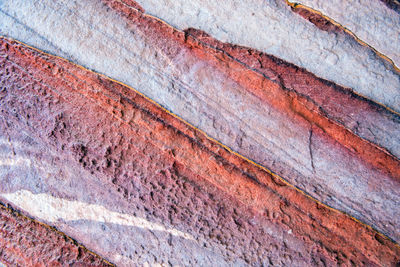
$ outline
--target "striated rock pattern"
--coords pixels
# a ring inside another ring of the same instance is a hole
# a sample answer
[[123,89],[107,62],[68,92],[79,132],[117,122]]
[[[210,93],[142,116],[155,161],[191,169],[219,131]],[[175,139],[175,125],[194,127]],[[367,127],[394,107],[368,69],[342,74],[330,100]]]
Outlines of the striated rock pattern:
[[[302,1],[323,13],[288,1],[250,2],[194,0],[189,2],[154,0],[26,1],[0,1],[0,33],[11,37],[0,37],[0,245],[0,262],[11,265],[77,265],[160,266],[397,266],[400,262],[400,120],[398,109],[400,76],[395,63],[398,40],[378,39],[388,33],[392,39],[400,26],[395,24],[386,31],[388,25],[399,17],[392,6],[396,1],[375,1],[368,7],[360,6],[357,10],[369,10],[368,16],[358,20],[337,12],[334,7],[313,0]],[[19,42],[15,38],[56,55],[51,55]],[[349,10],[358,6],[349,2]],[[369,20],[373,25],[366,29]]]
[[[399,262],[400,248],[385,237],[350,217],[316,202],[270,173],[233,154],[130,89],[57,58],[42,54],[9,40],[2,38],[1,43],[1,85],[3,89],[1,98],[2,116],[1,131],[4,135],[1,155],[8,168],[2,168],[2,198],[14,205],[20,205],[39,220],[50,223],[117,265],[145,264],[222,265],[317,265],[321,264],[394,265]],[[46,202],[59,212],[46,208]],[[142,219],[140,224],[135,220],[131,216]],[[153,225],[165,225],[158,228]]]
[[[182,31],[188,28],[195,28],[205,31],[218,40],[253,48],[306,68],[318,76],[349,88],[356,92],[388,107],[400,113],[400,81],[399,72],[386,60],[382,58],[370,47],[361,44],[348,35],[322,31],[293,12],[284,0],[273,0],[266,2],[262,0],[254,0],[250,2],[226,0],[167,1],[163,0],[129,1],[116,0],[112,1],[91,0],[85,1],[15,0],[0,2],[0,20],[3,25],[0,29],[0,34],[9,36],[34,46],[59,55],[137,88],[146,93],[145,85],[135,80],[135,69],[130,66],[135,63],[138,53],[142,62],[152,63],[154,67],[144,73],[151,74],[168,54],[164,55],[163,48],[158,53],[157,64],[152,57],[152,53],[160,49],[154,39],[160,32],[151,30],[155,25],[143,24],[139,27],[133,22],[127,23],[102,3],[110,3],[124,9],[132,15],[138,10],[159,18],[175,28]],[[126,73],[121,73],[114,67],[115,63],[125,67]],[[399,23],[392,25],[393,32],[399,32]],[[400,15],[393,13],[394,18],[388,17],[389,20],[398,21]],[[160,103],[166,99],[158,99],[151,97]],[[167,27],[166,31],[172,31],[172,27]],[[383,5],[379,0],[371,0]],[[138,7],[137,1],[144,9]],[[398,48],[393,52],[398,54]]]
[[400,48],[399,28],[395,26],[400,24],[400,15],[394,10],[384,5],[378,0],[374,0],[367,2],[352,2],[340,0],[327,1],[313,0],[297,0],[294,2],[301,4],[326,16],[338,23],[344,27],[358,38],[378,51],[398,67],[400,66]]
[[113,266],[86,250],[86,249],[57,231],[25,217],[15,211],[5,207],[4,205],[0,204],[0,260],[7,266],[93,266]]

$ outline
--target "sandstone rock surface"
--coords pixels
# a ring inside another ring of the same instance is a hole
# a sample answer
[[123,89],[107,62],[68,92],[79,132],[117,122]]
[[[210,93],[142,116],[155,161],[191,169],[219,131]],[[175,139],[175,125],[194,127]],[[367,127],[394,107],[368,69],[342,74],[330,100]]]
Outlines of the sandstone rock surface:
[[[399,87],[386,81],[399,76],[394,67],[370,48],[361,45],[341,27],[306,9],[290,8],[283,2],[276,1],[263,5],[254,13],[259,22],[251,24],[252,18],[234,28],[234,22],[254,8],[257,1],[252,2],[226,26],[222,24],[227,11],[236,3],[234,14],[241,3],[233,1],[223,2],[226,10],[198,1],[186,3],[140,2],[112,0],[84,2],[66,1],[23,1],[1,2],[0,9],[1,32],[123,82],[128,86],[64,60],[39,51],[6,37],[0,37],[0,200],[41,222],[55,227],[111,262],[121,266],[144,265],[224,266],[265,265],[305,266],[314,265],[373,265],[394,266],[399,263],[400,215],[400,117],[393,109]],[[357,86],[350,89],[319,77],[309,71],[308,61],[315,65],[318,52],[321,60],[318,66],[330,72],[312,71],[323,77],[360,75]],[[287,21],[293,22],[294,29],[309,29],[312,33],[315,50],[295,54],[292,47],[306,47],[309,40],[287,31]],[[352,67],[344,69],[323,55],[324,45],[332,41],[341,43],[333,46]],[[279,57],[264,53],[270,50],[257,46],[267,40],[278,43]],[[363,81],[372,82],[370,68],[389,76],[373,81],[378,87],[372,90]],[[64,259],[56,248],[52,255],[63,265],[81,258]],[[280,59],[288,55],[303,58],[298,66]],[[265,18],[270,19],[265,32],[255,36],[254,31],[263,25]],[[25,263],[36,262],[33,249],[25,258]],[[357,88],[373,92],[368,98],[361,96]],[[283,45],[284,38],[292,38],[294,42]],[[17,241],[5,241],[7,249]],[[273,21],[273,17],[282,18],[280,25]],[[17,220],[9,227],[4,223],[4,229],[15,227]],[[353,64],[363,64],[361,72]],[[160,5],[171,7],[167,13]],[[148,14],[156,14],[167,23]],[[207,18],[216,18],[206,25]],[[276,30],[270,39],[271,29]],[[22,242],[16,245],[21,251]]]
[[[53,229],[45,226],[22,215],[15,211],[5,207],[4,205],[0,204],[0,261],[9,266],[106,266],[112,266],[111,264],[103,260],[99,257],[91,253],[71,239]],[[5,266],[1,262],[0,266]]]
[[[364,100],[358,102],[373,114],[366,115],[364,107],[353,109],[356,96],[340,98],[349,93],[339,87],[342,93],[322,94],[308,91],[312,89],[302,77],[296,78],[294,84],[298,91],[293,94],[279,83],[279,74],[268,68],[263,72],[255,72],[228,55],[212,47],[206,46],[161,22],[144,14],[134,6],[118,1],[107,1],[103,3],[91,1],[86,4],[69,2],[62,6],[60,2],[38,3],[31,6],[36,11],[21,18],[27,25],[30,17],[50,14],[45,21],[37,21],[39,36],[46,36],[47,43],[56,47],[80,63],[94,68],[131,85],[223,144],[273,171],[317,199],[333,207],[346,212],[378,229],[398,241],[399,211],[399,190],[397,185],[400,170],[398,158],[392,154],[399,155],[399,119],[397,115]],[[320,105],[313,105],[314,99],[327,106],[335,113],[341,113],[333,123],[320,109]],[[19,7],[19,12],[29,6],[7,3],[3,8]],[[378,145],[383,143],[388,153],[367,141],[375,141]],[[80,28],[65,34],[64,27]],[[103,19],[102,23],[88,21],[89,18]],[[58,35],[54,36],[54,30],[50,30],[50,25],[57,28]],[[361,138],[366,136],[367,142],[356,137],[358,130]],[[342,110],[342,105],[350,106],[350,110]],[[345,120],[344,128],[336,124]],[[63,23],[54,25],[53,21],[63,21]],[[309,102],[308,95],[315,96]],[[336,99],[330,99],[330,95],[336,95]],[[356,118],[345,119],[355,114]],[[358,124],[365,124],[359,130]],[[381,126],[371,128],[376,123]],[[348,127],[355,131],[349,133]]]
[[[370,228],[337,211],[329,209],[284,183],[277,177],[231,153],[138,94],[125,87],[59,59],[45,55],[6,39],[2,39],[2,118],[1,131],[7,137],[2,146],[2,156],[8,167],[2,169],[2,198],[14,205],[20,206],[38,219],[51,224],[118,265],[156,263],[208,265],[216,261],[221,265],[270,264],[286,265],[333,264],[393,264],[398,261],[399,247]],[[141,226],[121,222],[125,221],[136,222],[128,216],[140,218]],[[101,215],[104,208],[109,210],[109,215]],[[106,219],[112,216],[120,220]]]
[[310,0],[290,1],[289,2],[301,4],[313,9],[330,18],[344,27],[356,36],[367,45],[371,46],[383,55],[389,58],[398,68],[400,65],[400,26],[400,14],[394,10],[382,4],[380,0],[374,0],[366,2],[336,0],[330,1]]

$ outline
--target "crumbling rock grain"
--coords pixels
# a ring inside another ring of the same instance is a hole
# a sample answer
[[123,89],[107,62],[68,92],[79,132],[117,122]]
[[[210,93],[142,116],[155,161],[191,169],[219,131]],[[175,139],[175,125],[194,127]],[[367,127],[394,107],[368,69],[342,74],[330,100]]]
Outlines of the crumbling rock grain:
[[10,266],[111,266],[113,265],[98,256],[90,252],[85,248],[56,230],[42,224],[26,217],[9,207],[9,209],[0,202],[0,261]]
[[[67,167],[84,169],[82,174],[94,178],[116,198],[106,200],[116,207],[124,202],[126,206],[125,213],[138,214],[149,220],[187,233],[194,237],[196,250],[205,245],[210,254],[222,255],[221,264],[282,265],[302,266],[307,265],[394,265],[399,262],[400,247],[371,228],[342,213],[324,206],[281,180],[276,176],[231,152],[129,88],[51,56],[43,54],[10,40],[1,38],[0,83],[4,90],[0,101],[2,118],[7,122],[2,124],[2,132],[7,134],[11,141],[24,134],[59,157],[54,162],[63,162]],[[111,242],[105,249],[89,236],[82,235],[79,223],[58,222],[66,233],[82,241],[90,249],[102,255],[113,254]],[[312,133],[313,142],[329,141],[324,132],[315,126]],[[186,241],[179,239],[157,248],[159,253]],[[14,188],[37,191],[36,184],[13,184]],[[106,198],[102,191],[93,186],[90,192],[96,198]],[[170,255],[172,262],[179,257],[178,253]],[[62,192],[63,188],[55,187],[51,192]],[[115,227],[114,234],[127,229]],[[69,192],[59,193],[59,197],[68,197]],[[49,183],[49,178],[39,181],[43,184]],[[82,184],[90,180],[81,177]],[[84,198],[85,194],[74,197]],[[128,246],[121,251],[129,251]],[[194,260],[184,265],[194,264]]]
[[[271,170],[316,199],[336,209],[343,211],[372,226],[395,240],[400,240],[398,229],[400,225],[399,194],[399,116],[386,109],[341,87],[320,79],[286,62],[275,58],[269,68],[268,56],[251,49],[224,44],[226,50],[216,49],[150,15],[144,13],[131,1],[39,1],[7,1],[1,11],[13,16],[0,15],[6,24],[26,28],[30,25],[49,39],[48,45],[53,45],[57,48],[48,50],[95,70],[104,73],[117,80],[126,82],[229,148]],[[388,74],[397,81],[397,77],[367,48],[353,42],[347,42],[346,36],[322,32],[289,11],[287,6],[281,1],[275,0],[276,6],[270,6],[264,1],[256,1],[262,10],[271,11],[270,7],[285,14],[279,17],[289,23],[267,24],[285,28],[293,21],[296,28],[308,29],[319,38],[318,42],[310,42],[309,32],[295,33],[296,37],[285,43],[290,45],[300,37],[306,37],[309,50],[332,41],[358,47],[352,50],[340,48],[338,55],[327,53],[329,49],[315,49],[325,55],[311,63],[319,66],[319,60],[327,61],[328,65],[320,64],[321,69],[334,64],[345,56],[353,57],[360,50],[368,62],[361,67],[353,68],[346,64],[352,70],[341,78],[357,78],[359,83],[352,85],[366,89],[362,83],[370,78],[371,71],[360,76],[358,70],[384,68],[383,83],[369,89],[391,102],[397,98],[388,96],[398,90],[396,86],[384,85]],[[27,36],[13,28],[9,30],[21,38],[41,47],[35,40],[41,37],[29,32]],[[151,13],[160,8],[151,1],[139,2]],[[269,42],[268,34],[263,34],[264,41],[250,44],[261,49]],[[228,6],[232,3],[242,5],[243,1],[225,1]],[[168,19],[170,23],[176,18],[187,18],[191,16],[176,16]],[[175,8],[182,10],[177,1],[171,1]],[[208,38],[218,48],[221,44],[214,39]],[[181,1],[185,4],[200,4],[194,1]],[[385,87],[385,94],[376,88]],[[242,41],[252,41],[252,35]],[[210,14],[218,21],[218,14]],[[255,13],[253,20],[262,13]],[[185,13],[194,11],[184,8]],[[243,14],[251,12],[245,8]],[[315,53],[304,53],[312,57]],[[78,79],[86,79],[84,75]]]
[[[250,49],[219,42],[203,32],[191,29],[183,32],[173,29],[163,22],[146,15],[116,1],[106,0],[105,3],[129,23],[136,25],[150,43],[159,49],[173,62],[182,60],[180,55],[186,54],[182,72],[199,69],[197,62],[206,62],[209,72],[218,77],[209,84],[205,72],[200,69],[195,75],[195,81],[215,89],[215,98],[204,98],[204,94],[196,95],[204,106],[201,110],[212,122],[197,123],[195,118],[193,124],[206,131],[211,136],[241,154],[272,170],[306,192],[324,203],[346,212],[397,240],[398,233],[393,225],[399,224],[397,206],[397,186],[400,177],[399,144],[397,134],[400,130],[398,115],[377,104],[355,94],[348,89],[318,78],[306,71],[281,60]],[[380,212],[376,207],[384,203],[390,209]],[[178,87],[186,85],[184,81],[174,81],[173,88]],[[242,110],[241,117],[231,110],[235,109]],[[315,132],[312,140],[308,137],[311,129]],[[368,191],[369,197],[365,198],[364,190]],[[310,148],[316,149],[315,153],[309,153]],[[310,146],[310,141],[320,145]],[[180,110],[182,115],[190,112]],[[219,80],[224,81],[219,87]],[[202,37],[196,38],[199,32]],[[305,160],[307,153],[309,161]],[[371,185],[377,186],[372,190]],[[188,120],[192,119],[184,116]]]

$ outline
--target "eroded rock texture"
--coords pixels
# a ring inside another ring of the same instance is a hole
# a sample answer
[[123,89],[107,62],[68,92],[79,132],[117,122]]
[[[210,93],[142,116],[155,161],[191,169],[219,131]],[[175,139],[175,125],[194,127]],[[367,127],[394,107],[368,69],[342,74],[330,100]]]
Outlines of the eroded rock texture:
[[301,0],[299,1],[288,1],[299,3],[316,11],[328,17],[337,23],[344,26],[348,32],[352,32],[358,38],[374,48],[392,61],[398,68],[400,65],[400,56],[398,48],[400,45],[399,28],[391,26],[400,23],[400,17],[395,10],[391,9],[389,1],[387,1],[388,7],[384,5],[379,1],[361,2],[352,2],[340,0],[327,1],[313,0]]
[[71,239],[53,229],[50,228],[21,215],[19,213],[0,204],[0,258],[3,263],[12,266],[63,266],[67,265],[72,266],[112,266],[108,263],[97,256],[91,253]]
[[[40,54],[2,38],[2,107],[2,131],[5,135],[2,154],[9,167],[2,169],[3,198],[24,208],[38,218],[55,225],[60,229],[117,264],[126,264],[152,262],[209,265],[219,259],[220,264],[289,264],[300,265],[318,263],[393,264],[398,261],[399,247],[369,228],[336,211],[328,209],[266,172],[232,154],[129,89],[55,58]],[[128,214],[168,227],[152,231],[150,227],[139,227],[133,223],[126,225],[107,218],[107,213],[94,216],[82,214],[93,212],[88,204],[96,204],[112,212]],[[50,211],[37,211],[37,207],[46,204],[30,205],[42,193],[55,198],[83,202],[75,217],[73,205],[56,206],[55,209],[67,209],[65,217],[48,218]],[[192,237],[176,236],[167,232],[168,228],[187,233]],[[26,173],[31,176],[28,183],[24,183]]]
[[[340,55],[365,59],[359,80],[366,77],[367,83],[357,83],[349,88],[318,77],[302,67],[314,67],[305,61],[300,67],[268,54],[255,38],[242,35],[217,39],[233,29],[218,26],[221,22],[210,4],[193,18],[170,18],[176,28],[150,15],[135,1],[14,1],[1,4],[2,33],[17,38],[134,86],[136,90],[62,59],[39,51],[6,37],[1,37],[0,67],[0,197],[3,202],[42,222],[53,226],[110,262],[123,266],[141,265],[260,266],[360,265],[395,266],[400,263],[400,206],[400,118],[396,111],[399,76],[395,67],[372,48],[361,44],[344,29],[307,9],[293,9],[314,24],[308,22],[290,10],[284,1],[267,4],[263,12],[279,11],[276,15],[315,32],[315,41],[341,43],[330,52],[341,51]],[[0,248],[0,260],[11,265],[17,262],[19,253],[29,246],[29,252],[23,255],[21,264],[33,265],[39,259],[40,247],[4,238],[4,246]],[[68,253],[55,247],[46,257],[63,265],[74,263],[109,264],[95,256]],[[182,4],[149,1],[144,4],[147,12],[169,20],[171,13],[163,13],[159,6],[169,6],[175,13],[184,14],[190,4],[196,11],[201,1]],[[4,210],[3,236],[8,237],[20,223],[10,210]],[[354,73],[340,67],[332,56],[322,55],[320,59],[335,69],[334,80],[338,81],[338,73]],[[38,237],[41,229],[18,233],[54,246],[60,241]],[[215,26],[203,24],[205,18],[216,18]],[[210,33],[190,27],[181,28],[191,22]],[[289,45],[283,58],[290,58],[294,53]],[[324,78],[330,77],[326,71],[316,72]],[[371,88],[371,84],[382,86],[383,90]],[[300,47],[309,41],[296,40]],[[365,74],[376,65],[376,72]],[[367,99],[359,92],[370,92]]]

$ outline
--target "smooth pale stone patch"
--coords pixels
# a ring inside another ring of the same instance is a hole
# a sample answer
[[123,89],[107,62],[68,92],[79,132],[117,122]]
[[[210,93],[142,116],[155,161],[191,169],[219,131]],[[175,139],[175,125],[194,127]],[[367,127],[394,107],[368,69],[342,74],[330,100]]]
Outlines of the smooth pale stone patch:
[[190,235],[174,229],[169,229],[160,224],[154,223],[144,219],[127,214],[120,213],[109,210],[101,205],[84,203],[79,201],[72,201],[65,199],[54,197],[46,193],[34,194],[27,190],[19,190],[12,193],[3,193],[1,196],[27,212],[37,218],[52,223],[60,221],[58,220],[69,221],[87,220],[96,222],[116,224],[120,225],[137,227],[154,231],[166,232],[172,235],[190,240],[194,240],[194,238]]
[[3,167],[7,167],[23,165],[29,165],[31,162],[29,158],[15,157],[17,158],[10,158],[0,159],[0,168]]

